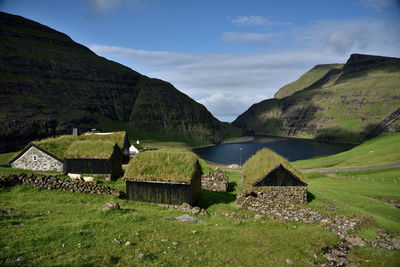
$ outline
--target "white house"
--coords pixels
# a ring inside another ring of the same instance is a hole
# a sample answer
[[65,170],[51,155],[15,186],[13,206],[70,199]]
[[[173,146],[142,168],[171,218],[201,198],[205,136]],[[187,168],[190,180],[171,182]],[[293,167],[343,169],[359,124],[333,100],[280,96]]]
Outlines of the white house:
[[131,157],[132,156],[140,152],[139,151],[134,145],[131,145],[129,149],[129,153]]

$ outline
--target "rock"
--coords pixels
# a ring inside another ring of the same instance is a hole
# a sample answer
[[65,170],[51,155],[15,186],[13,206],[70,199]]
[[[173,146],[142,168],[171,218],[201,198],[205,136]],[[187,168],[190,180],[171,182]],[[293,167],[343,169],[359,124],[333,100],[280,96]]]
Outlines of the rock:
[[192,234],[196,234],[198,232],[196,230],[192,230]]
[[114,238],[114,242],[118,244],[122,243],[118,240],[119,239]]
[[290,259],[286,259],[285,262],[290,265],[294,264],[292,263],[294,262]]
[[257,214],[254,216],[254,220],[258,220],[264,217],[263,215]]
[[62,244],[62,248],[65,248],[66,244]]
[[109,202],[105,204],[102,208],[103,211],[107,211],[111,209],[120,209],[120,205],[116,202],[112,201],[113,202]]
[[210,215],[205,209],[201,209],[199,213],[197,214],[204,216],[210,216]]
[[173,241],[172,244],[176,246],[178,243],[179,242]]
[[128,240],[125,244],[125,246],[130,246],[131,244],[130,240],[129,242]]
[[394,238],[393,237],[392,242],[394,249],[400,250],[400,238]]
[[169,219],[174,220],[180,221],[183,222],[195,222],[202,223],[205,221],[195,218],[196,217],[192,217],[186,214],[183,215],[178,217],[168,217]]
[[22,257],[18,257],[15,261],[17,263],[22,263],[24,261]]
[[142,253],[141,252],[138,256],[139,259],[143,259],[144,258],[144,254]]
[[161,239],[161,242],[168,242],[170,240],[166,239]]
[[363,247],[367,245],[367,243],[361,238],[357,236],[351,237],[352,236],[348,236],[344,239],[352,245],[355,246]]

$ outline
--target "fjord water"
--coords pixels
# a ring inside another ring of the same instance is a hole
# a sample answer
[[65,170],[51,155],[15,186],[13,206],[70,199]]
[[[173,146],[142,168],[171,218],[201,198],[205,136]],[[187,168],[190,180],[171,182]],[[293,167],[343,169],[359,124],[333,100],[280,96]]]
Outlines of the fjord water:
[[310,158],[318,156],[336,154],[350,149],[354,147],[354,145],[348,144],[335,144],[318,142],[306,139],[265,136],[252,136],[249,141],[237,143],[225,143],[212,146],[196,148],[192,150],[201,157],[212,162],[223,164],[242,164],[249,158],[259,150],[265,147],[274,151],[290,161],[293,161]]

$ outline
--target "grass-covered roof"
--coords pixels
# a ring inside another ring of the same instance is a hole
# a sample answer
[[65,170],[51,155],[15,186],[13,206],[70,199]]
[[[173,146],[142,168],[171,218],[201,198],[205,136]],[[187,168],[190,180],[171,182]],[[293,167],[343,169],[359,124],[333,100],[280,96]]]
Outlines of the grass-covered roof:
[[128,181],[166,182],[171,183],[189,183],[196,174],[200,171],[198,161],[196,155],[192,153],[186,152],[151,151],[147,151],[136,155],[130,162],[125,172],[124,179]]
[[69,159],[85,158],[89,159],[106,159],[110,158],[114,150],[115,143],[108,141],[91,141],[85,140],[87,141],[76,141],[71,144],[68,148],[64,155],[64,158]]
[[108,142],[117,143],[121,150],[124,146],[124,140],[126,133],[125,131],[118,131],[120,132],[115,132],[104,134],[93,134],[89,133],[78,136],[69,135],[65,135],[54,138],[52,137],[32,142],[33,143],[49,153],[54,155],[62,159],[65,153],[73,142],[78,141],[104,141]]
[[288,170],[298,177],[302,182],[308,183],[302,174],[294,168],[292,166],[287,160],[273,151],[266,148],[263,148],[250,158],[246,162],[243,166],[243,173],[244,177],[243,186],[245,189],[249,189],[252,184],[256,183],[259,179],[263,177],[271,171],[277,166],[281,164],[283,166]]

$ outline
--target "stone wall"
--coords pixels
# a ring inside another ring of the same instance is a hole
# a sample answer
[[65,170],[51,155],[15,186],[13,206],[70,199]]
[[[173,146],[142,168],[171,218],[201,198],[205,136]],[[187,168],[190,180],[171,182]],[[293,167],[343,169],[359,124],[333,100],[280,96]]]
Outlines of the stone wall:
[[[54,171],[63,172],[63,163],[40,150],[33,146],[32,146],[20,157],[11,164],[11,168],[16,168],[29,170],[40,171]],[[36,156],[36,160],[34,160],[34,156]]]
[[303,204],[307,202],[307,187],[303,186],[270,186],[266,187],[258,187],[255,191],[253,187],[253,190],[245,191],[240,192],[237,196],[237,208],[240,209],[258,210],[263,210],[267,211],[273,209],[278,205],[299,205]]
[[228,186],[228,179],[229,177],[220,169],[218,167],[215,173],[208,173],[202,176],[201,179],[201,183],[202,189],[204,189],[212,191],[223,192],[227,192]]
[[18,175],[10,175],[6,177],[0,177],[0,188],[4,188],[24,184],[45,189],[52,190],[56,190],[76,192],[84,193],[97,194],[107,194],[114,195],[118,197],[123,197],[123,192],[116,190],[110,189],[110,187],[102,184],[99,184],[95,181],[91,182],[87,182],[79,180],[72,180],[60,178],[52,176],[39,176],[31,175],[29,176],[23,173]]

